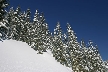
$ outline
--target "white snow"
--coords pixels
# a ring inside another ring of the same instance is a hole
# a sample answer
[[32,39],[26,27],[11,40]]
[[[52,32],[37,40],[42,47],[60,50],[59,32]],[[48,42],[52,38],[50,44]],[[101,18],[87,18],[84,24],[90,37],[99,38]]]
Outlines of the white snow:
[[108,66],[105,67],[108,68]]
[[0,22],[0,28],[1,26],[5,27],[5,23],[4,25],[3,22]]
[[52,57],[50,52],[48,52],[41,54],[37,54],[37,52],[35,51],[26,44],[26,43],[18,41],[10,40],[6,40],[2,42],[0,42],[0,72],[72,72],[71,70],[66,67],[62,65],[58,62]]

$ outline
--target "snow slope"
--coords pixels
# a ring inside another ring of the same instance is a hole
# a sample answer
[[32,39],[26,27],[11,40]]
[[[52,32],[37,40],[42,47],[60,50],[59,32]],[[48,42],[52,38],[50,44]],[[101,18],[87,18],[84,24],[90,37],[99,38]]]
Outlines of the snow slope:
[[70,70],[64,66],[63,66],[54,59],[49,53],[39,54],[31,48],[25,43],[18,41],[10,40],[6,40],[2,42],[0,42],[0,72],[73,72]]

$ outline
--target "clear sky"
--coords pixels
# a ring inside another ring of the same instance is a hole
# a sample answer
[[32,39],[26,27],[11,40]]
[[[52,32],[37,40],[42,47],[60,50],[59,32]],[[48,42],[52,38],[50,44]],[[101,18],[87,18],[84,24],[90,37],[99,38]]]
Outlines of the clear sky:
[[17,8],[15,7],[20,6],[22,10],[23,11],[24,11],[28,8],[32,9],[31,10],[32,16],[34,15],[36,9],[40,10],[38,11],[40,12],[44,12],[45,17],[50,29],[50,31],[53,31],[58,21],[60,22],[62,29],[62,30],[66,32],[66,24],[68,21],[75,32],[77,37],[78,37],[78,41],[82,41],[80,40],[83,39],[86,41],[87,44],[88,40],[91,40],[98,45],[100,53],[103,59],[104,60],[108,60],[108,0],[10,0],[10,7],[14,6],[12,7]]

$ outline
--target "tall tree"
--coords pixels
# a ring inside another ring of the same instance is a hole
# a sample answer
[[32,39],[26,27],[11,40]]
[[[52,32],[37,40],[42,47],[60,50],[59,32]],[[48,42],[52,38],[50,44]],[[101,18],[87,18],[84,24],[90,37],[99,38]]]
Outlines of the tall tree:
[[69,57],[68,45],[67,42],[67,36],[64,32],[63,39],[63,53],[62,51],[63,59],[63,64],[65,64],[68,68],[69,65],[69,61],[68,63],[69,59],[68,57]]
[[[20,7],[17,7],[15,11],[13,8],[14,7],[11,7],[9,12],[8,12],[6,17],[8,22],[7,24],[8,28],[8,34],[7,34],[9,39],[12,39],[17,40],[19,37],[19,33],[17,33],[21,30],[19,26],[18,26],[20,22],[19,18],[20,12]],[[19,31],[19,29],[20,29],[20,30]]]
[[22,40],[23,42],[27,42],[28,44],[29,38],[30,29],[31,19],[31,14],[30,9],[27,9],[26,13],[25,11],[23,15],[24,15],[24,18],[22,22],[23,25],[22,29],[23,27],[22,31],[22,35],[21,33]]
[[[37,28],[39,24],[39,13],[37,9],[36,11],[33,19],[33,23],[30,25],[29,36],[29,43],[28,44],[33,48],[36,50],[37,50],[38,44],[36,41],[38,40],[35,40],[39,38],[35,38],[38,36],[37,32]],[[37,44],[37,48],[36,45],[35,44]]]
[[5,7],[6,8],[8,5],[8,0],[0,0],[0,34],[1,34],[0,38],[2,39],[6,39],[7,29],[6,24],[5,26],[6,22],[4,21],[4,17],[6,13]]
[[41,13],[40,17],[37,9],[34,17],[33,22],[33,23],[30,30],[31,32],[32,33],[29,35],[33,36],[31,38],[32,43],[31,41],[31,46],[40,53],[45,52],[47,48],[48,45],[47,44],[48,39],[47,41],[49,33],[48,25],[45,21],[44,15],[42,14]]
[[80,60],[79,56],[80,52],[79,53],[80,46],[77,40],[77,37],[76,37],[74,32],[68,22],[67,24],[67,28],[68,40],[68,44],[69,58],[69,63],[73,70],[74,71],[78,71],[79,70],[78,66],[79,68]]
[[7,32],[8,39],[11,39],[13,35],[13,28],[14,22],[13,22],[15,17],[14,14],[15,11],[14,10],[12,6],[9,11],[5,16],[4,20],[6,23],[7,28],[8,26],[8,34]]
[[54,47],[53,51],[52,51],[54,56],[56,60],[60,62],[61,64],[65,64],[66,61],[65,60],[64,48],[63,37],[63,33],[59,22],[58,22],[55,29],[54,30],[54,34],[53,41]]

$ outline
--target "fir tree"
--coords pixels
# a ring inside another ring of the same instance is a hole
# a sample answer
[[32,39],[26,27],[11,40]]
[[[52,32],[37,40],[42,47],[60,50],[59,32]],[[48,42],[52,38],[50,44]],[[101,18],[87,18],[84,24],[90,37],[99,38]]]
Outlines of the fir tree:
[[53,52],[55,59],[61,63],[61,64],[66,65],[67,64],[66,59],[66,50],[67,46],[66,48],[67,45],[65,44],[63,39],[65,39],[63,35],[63,31],[62,30],[59,22],[58,22],[55,29],[54,30],[54,36],[53,41],[54,47]]
[[7,28],[8,26],[8,34],[7,32],[8,39],[12,39],[13,35],[13,28],[15,16],[14,17],[14,12],[15,12],[12,6],[7,14],[6,13],[5,19],[7,23],[6,24]]
[[88,61],[88,57],[87,59],[88,55],[88,50],[84,41],[84,40],[81,41],[81,44],[80,53],[81,51],[80,56],[81,58],[80,65],[81,63],[80,68],[81,71],[89,72],[88,64],[89,66]]
[[39,19],[41,26],[41,36],[42,44],[41,44],[43,48],[43,52],[46,52],[46,49],[49,48],[49,42],[50,34],[48,25],[45,21],[44,15],[45,14],[41,13],[40,17],[40,21]]
[[[19,37],[18,29],[19,31],[21,30],[20,27],[18,27],[18,26],[20,22],[19,18],[20,12],[20,7],[17,7],[15,11],[13,8],[14,7],[11,7],[9,13],[8,11],[7,16],[8,20],[7,18],[8,22],[8,25],[7,23],[8,28],[8,32],[7,36],[8,34],[8,39],[12,39],[17,40]],[[20,30],[19,30],[19,29],[20,29]]]
[[0,0],[0,21],[3,19],[6,12],[5,9],[8,5],[8,0]]
[[69,55],[69,54],[67,42],[67,36],[64,32],[63,39],[63,52],[62,52],[64,60],[63,64],[65,64],[68,68],[69,64],[68,65],[69,62],[68,61],[69,57],[68,59]]
[[7,34],[7,30],[8,30],[6,26],[6,21],[4,21],[4,19],[6,12],[5,8],[8,6],[8,0],[0,0],[0,34],[1,34],[0,38],[2,39],[6,39],[7,35],[5,34]]
[[31,18],[31,14],[30,9],[27,9],[26,13],[22,14],[24,15],[24,19],[22,25],[23,23],[22,35],[21,33],[22,40],[23,42],[27,42],[28,44],[29,38],[28,39],[30,31]]
[[[37,50],[38,44],[38,42],[35,42],[38,40],[35,40],[39,38],[35,38],[38,36],[37,31],[37,30],[39,23],[39,13],[37,9],[36,11],[33,19],[33,23],[30,25],[30,29],[29,32],[30,30],[29,35],[29,43],[28,44],[33,48],[36,50]],[[37,45],[37,46],[36,47],[36,45]]]
[[80,48],[79,44],[77,40],[77,37],[76,37],[74,32],[69,24],[70,23],[67,23],[67,27],[68,39],[68,44],[69,58],[69,66],[71,66],[74,72],[75,71],[79,71],[79,67],[78,69],[79,66],[80,60],[79,53],[80,55],[79,51],[79,47]]
[[18,17],[19,20],[16,26],[17,34],[17,39],[16,40],[25,42],[24,41],[24,36],[23,35],[24,31],[25,19],[25,12],[20,12],[19,16],[18,14],[19,18]]
[[32,36],[31,40],[32,42],[31,46],[40,53],[45,52],[47,48],[48,44],[47,46],[47,41],[49,40],[47,40],[49,33],[48,26],[46,22],[45,21],[44,15],[42,13],[39,17],[39,14],[37,10],[36,11],[33,21],[34,20],[33,24],[31,28],[31,34],[29,35],[33,35]]
[[103,65],[104,64],[101,57],[97,48],[97,46],[93,46],[93,43],[90,39],[89,43],[89,47],[87,48],[89,48],[88,53],[88,60],[89,66],[88,64],[89,72],[94,72],[92,71],[99,72],[105,72],[105,69]]

